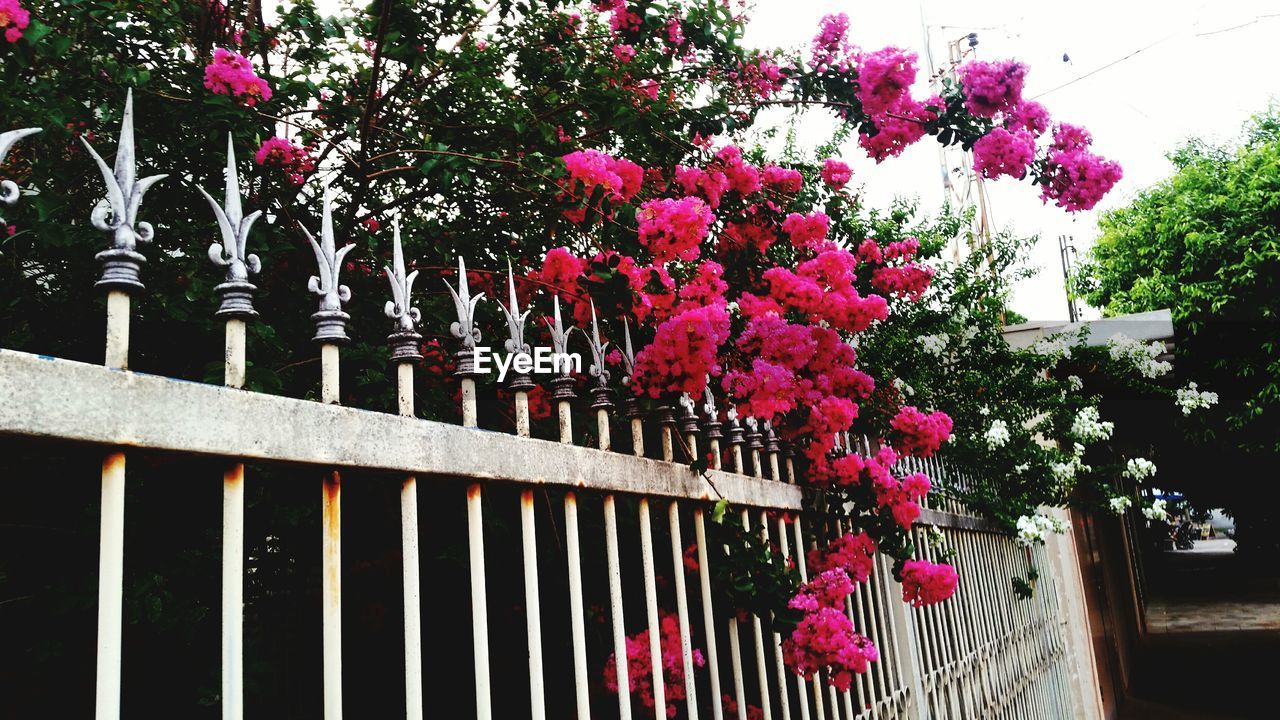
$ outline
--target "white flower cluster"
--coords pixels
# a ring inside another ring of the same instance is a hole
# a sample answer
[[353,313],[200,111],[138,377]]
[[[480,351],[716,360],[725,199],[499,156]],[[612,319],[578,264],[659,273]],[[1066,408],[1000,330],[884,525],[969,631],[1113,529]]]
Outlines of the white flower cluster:
[[1032,349],[1037,354],[1051,358],[1055,364],[1058,359],[1065,358],[1069,359],[1073,348],[1080,343],[1087,329],[1084,325],[1078,328],[1069,330],[1039,339],[1033,344]]
[[1082,458],[1086,448],[1077,442],[1074,446],[1071,458],[1068,462],[1051,463],[1050,470],[1056,479],[1062,482],[1067,482],[1075,478],[1078,473],[1091,471],[1091,467],[1083,463]]
[[892,381],[893,386],[901,393],[905,396],[911,396],[915,394],[914,388],[901,379],[895,377]]
[[1190,415],[1192,411],[1196,409],[1207,408],[1218,403],[1218,394],[1210,391],[1199,391],[1197,382],[1189,382],[1187,387],[1176,390],[1176,403],[1181,408],[1184,415]]
[[1166,505],[1166,501],[1162,499],[1155,499],[1151,506],[1142,508],[1142,513],[1147,519],[1154,520],[1166,520],[1168,516]]
[[1113,422],[1100,421],[1100,413],[1096,407],[1086,407],[1081,409],[1072,424],[1071,434],[1078,439],[1085,442],[1092,442],[1106,439],[1111,436],[1114,426]]
[[1029,516],[1022,516],[1017,520],[1018,542],[1023,545],[1030,545],[1034,543],[1043,543],[1049,532],[1061,533],[1065,532],[1065,527],[1059,520],[1040,514]]
[[1010,440],[1010,433],[1006,423],[1002,419],[997,419],[992,421],[990,428],[985,433],[985,438],[988,448],[993,450],[996,448],[1004,446]]
[[946,350],[948,343],[948,336],[943,334],[919,336],[918,340],[923,350],[928,353],[935,356],[941,356]]
[[1140,482],[1145,479],[1154,476],[1156,473],[1157,469],[1155,464],[1143,458],[1133,458],[1126,461],[1126,470],[1122,473],[1124,477],[1130,478]]
[[1111,510],[1116,514],[1123,514],[1128,508],[1132,506],[1132,499],[1126,496],[1121,496],[1117,497],[1111,498],[1109,502]]
[[1084,384],[1082,379],[1076,375],[1068,375],[1067,381],[1072,391],[1079,392],[1083,390]]
[[1110,338],[1107,343],[1111,359],[1119,361],[1127,361],[1144,377],[1153,379],[1165,375],[1172,369],[1172,365],[1166,361],[1160,361],[1155,358],[1167,351],[1165,344],[1158,341],[1145,344],[1118,333]]

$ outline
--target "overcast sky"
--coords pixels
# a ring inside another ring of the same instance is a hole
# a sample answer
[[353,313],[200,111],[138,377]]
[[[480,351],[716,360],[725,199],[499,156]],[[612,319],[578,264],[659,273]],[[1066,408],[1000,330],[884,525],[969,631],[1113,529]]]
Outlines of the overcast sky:
[[[1235,138],[1244,122],[1280,93],[1280,72],[1275,68],[1280,35],[1280,1],[1154,2],[1079,0],[1068,3],[932,0],[868,3],[827,0],[759,0],[747,38],[759,47],[807,45],[822,15],[841,11],[851,16],[851,40],[867,49],[895,44],[919,52],[923,69],[925,24],[938,62],[945,61],[947,42],[971,31],[979,33],[978,57],[985,59],[1019,58],[1031,66],[1026,95],[1042,101],[1056,118],[1084,125],[1094,133],[1096,151],[1121,163],[1125,178],[1098,209],[1125,203],[1137,190],[1168,175],[1172,169],[1164,154],[1190,136],[1226,141]],[[988,184],[995,226],[1042,236],[1033,261],[1043,268],[1038,278],[1022,284],[1015,292],[1014,309],[1032,319],[1066,319],[1056,237],[1071,234],[1082,251],[1096,235],[1096,211],[1072,216],[1054,206],[1043,206],[1031,184],[1007,178]],[[899,157],[875,166],[853,142],[845,151],[871,203],[884,204],[896,195],[916,195],[926,208],[937,208],[943,199],[937,144],[924,140]],[[1064,84],[1113,62],[1112,66],[1058,89]],[[915,96],[925,96],[924,70]]]

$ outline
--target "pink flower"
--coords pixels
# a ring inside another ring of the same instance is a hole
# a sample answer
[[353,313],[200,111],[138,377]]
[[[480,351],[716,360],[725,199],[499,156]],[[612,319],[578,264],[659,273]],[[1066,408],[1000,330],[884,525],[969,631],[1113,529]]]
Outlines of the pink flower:
[[[875,541],[865,531],[856,534],[846,533],[832,542],[824,549],[813,548],[808,554],[807,562],[811,572],[820,573],[833,569],[841,570],[855,582],[867,582],[874,566],[874,556],[877,549]],[[836,465],[849,458],[861,459],[856,455],[849,455],[836,461]]]
[[825,15],[821,20],[818,34],[813,38],[811,45],[811,64],[816,71],[823,72],[833,68],[842,73],[848,72],[851,65],[852,47],[848,41],[849,17],[844,13]]
[[870,640],[854,631],[853,623],[843,610],[832,607],[819,607],[808,613],[782,645],[784,663],[795,673],[809,679],[822,670],[828,670],[828,683],[839,690],[846,691],[851,687],[854,674],[866,673],[870,662],[878,659],[878,652]]
[[777,189],[785,193],[798,193],[803,185],[803,176],[799,171],[772,165],[768,165],[763,168],[762,175],[762,180],[764,184]]
[[794,213],[789,214],[782,224],[782,230],[788,234],[793,244],[799,248],[806,247],[820,240],[825,239],[829,228],[830,219],[826,214],[820,211],[815,211],[805,215]]
[[993,117],[999,112],[1011,110],[1019,105],[1027,71],[1025,64],[1010,60],[989,62],[973,60],[963,65],[957,70],[965,99],[965,106],[971,114],[981,117]]
[[292,183],[300,185],[304,182],[306,174],[315,171],[315,160],[308,147],[298,145],[282,137],[273,137],[263,142],[255,154],[255,162],[262,167],[280,167]]
[[867,115],[880,115],[898,104],[916,79],[916,54],[893,47],[887,47],[880,50],[861,54],[858,59],[858,87],[857,94]]
[[[687,697],[680,625],[677,617],[665,611],[659,613],[659,644],[661,651],[660,661],[666,707],[662,708],[662,717],[674,717],[679,706]],[[650,640],[651,627],[625,639],[628,688],[632,695],[638,698],[651,716],[656,713],[656,700],[653,693],[654,668]],[[606,661],[603,671],[604,683],[607,689],[615,694],[619,691],[616,655],[611,654]],[[705,657],[700,649],[694,648],[691,653],[694,667],[705,666]]]
[[1001,127],[996,127],[979,139],[973,146],[974,160],[974,169],[987,179],[995,179],[1005,175],[1017,178],[1025,177],[1027,169],[1035,157],[1035,140],[1032,134],[1024,129],[1012,132]]
[[871,284],[877,290],[887,295],[906,297],[917,301],[929,287],[935,272],[933,268],[913,263],[909,263],[901,266],[876,268],[872,273]]
[[923,138],[926,133],[926,123],[937,119],[937,112],[928,108],[943,106],[942,100],[933,97],[922,103],[918,102],[905,95],[884,114],[871,116],[877,131],[874,135],[860,130],[859,143],[877,162],[900,155],[907,147]]
[[890,423],[896,434],[892,439],[893,447],[906,455],[929,457],[949,438],[952,428],[952,419],[940,410],[926,415],[914,406],[903,406]]
[[1118,163],[1106,159],[1082,149],[1050,150],[1044,175],[1048,182],[1042,187],[1042,199],[1046,202],[1053,199],[1057,205],[1073,212],[1092,209],[1114,186],[1124,175]]
[[946,564],[936,564],[922,560],[907,560],[902,571],[903,600],[917,607],[936,604],[946,600],[953,596],[957,588],[959,577],[953,566]]
[[18,0],[0,0],[0,29],[4,29],[4,36],[7,42],[15,43],[24,36],[22,32],[29,26],[30,13],[19,4]]
[[628,63],[634,58],[636,51],[633,46],[625,44],[618,44],[613,46],[612,50],[614,57],[622,63]]
[[560,247],[549,250],[544,258],[542,267],[537,278],[541,282],[566,293],[576,293],[578,277],[583,274],[587,264],[586,260],[578,258],[566,247]]
[[258,102],[270,100],[273,92],[267,82],[255,74],[251,63],[246,57],[225,49],[219,48],[214,50],[213,60],[205,69],[204,86],[215,94],[228,95],[236,99],[243,105],[252,106]]
[[852,174],[851,170],[847,164],[835,158],[827,158],[824,162],[823,168],[821,172],[821,176],[824,182],[834,190],[840,190],[848,183],[851,178]]
[[723,306],[712,305],[688,310],[678,313],[658,326],[653,343],[642,349],[636,356],[634,386],[637,392],[646,392],[650,397],[657,398],[668,392],[675,393],[687,392],[694,396],[702,392],[706,384],[707,375],[719,375],[718,349],[729,337],[729,315]]
[[1011,130],[1024,130],[1036,137],[1040,136],[1050,127],[1050,116],[1046,108],[1038,102],[1028,100],[1024,100],[1005,115],[1005,127]]
[[589,199],[597,187],[601,187],[610,198],[624,202],[629,201],[640,189],[643,182],[644,172],[640,166],[624,158],[617,158],[593,149],[588,149],[566,154],[562,159],[569,174],[569,186],[566,190],[573,190],[573,183],[580,183],[582,197]]
[[764,55],[757,55],[742,65],[739,74],[739,85],[748,89],[761,99],[768,99],[780,91],[784,87],[785,77],[782,68],[769,57]]
[[1083,127],[1067,123],[1061,123],[1054,127],[1052,149],[1062,151],[1087,150],[1091,144],[1093,139],[1091,133]]
[[658,262],[665,262],[676,259],[693,260],[699,256],[699,244],[707,235],[715,216],[702,200],[694,197],[685,197],[680,199],[667,198],[645,201],[637,213],[639,240]]

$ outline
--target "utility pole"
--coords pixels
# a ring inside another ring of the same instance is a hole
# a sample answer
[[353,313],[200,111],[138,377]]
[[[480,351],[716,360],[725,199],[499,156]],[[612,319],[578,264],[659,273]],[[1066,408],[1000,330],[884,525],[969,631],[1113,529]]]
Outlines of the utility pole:
[[1070,322],[1074,323],[1079,321],[1079,312],[1075,295],[1072,288],[1072,276],[1074,268],[1074,258],[1077,252],[1071,236],[1061,234],[1058,239],[1060,258],[1064,279],[1064,288],[1066,293],[1069,318]]

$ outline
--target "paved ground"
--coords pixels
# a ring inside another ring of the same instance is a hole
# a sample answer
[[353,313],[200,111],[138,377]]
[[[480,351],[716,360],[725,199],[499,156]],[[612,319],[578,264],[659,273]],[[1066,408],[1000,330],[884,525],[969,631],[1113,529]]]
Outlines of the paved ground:
[[1251,562],[1234,554],[1234,542],[1225,539],[1196,542],[1196,550],[1165,553],[1147,559],[1149,638],[1136,657],[1131,697],[1120,711],[1123,720],[1199,718],[1279,718],[1276,666],[1280,653],[1280,568],[1274,563]]

